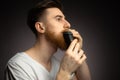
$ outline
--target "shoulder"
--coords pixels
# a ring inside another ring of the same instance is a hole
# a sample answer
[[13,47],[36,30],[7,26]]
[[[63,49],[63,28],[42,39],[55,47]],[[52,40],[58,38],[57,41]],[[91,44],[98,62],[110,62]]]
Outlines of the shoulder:
[[20,52],[16,53],[13,57],[12,56],[8,62],[8,64],[15,63],[20,63],[24,62],[28,60],[27,56],[23,53],[25,52]]
[[13,75],[16,79],[20,77],[22,79],[26,78],[26,80],[29,79],[30,80],[34,78],[32,76],[34,75],[33,68],[30,64],[31,64],[31,62],[29,58],[22,52],[18,53],[16,53],[8,62],[6,66],[5,72],[6,70],[6,75]]
[[30,60],[25,54],[24,52],[18,52],[20,53],[16,53],[9,61],[8,60],[7,67],[13,70],[15,69],[24,70],[28,70],[30,68],[29,65],[31,61]]
[[19,70],[19,73],[25,73],[32,72],[30,74],[34,74],[32,73],[34,71],[32,71],[34,67],[32,66],[34,66],[32,60],[23,52],[18,52],[20,53],[16,53],[8,62],[6,66],[13,72],[18,72]]

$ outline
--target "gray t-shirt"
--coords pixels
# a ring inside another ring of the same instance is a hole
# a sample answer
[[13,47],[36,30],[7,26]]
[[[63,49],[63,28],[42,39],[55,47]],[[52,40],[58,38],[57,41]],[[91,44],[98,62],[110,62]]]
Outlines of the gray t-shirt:
[[8,61],[7,66],[5,72],[5,80],[55,80],[57,72],[58,72],[60,64],[59,61],[54,57],[56,56],[53,56],[51,62],[52,60],[52,68],[50,72],[47,70],[46,69],[43,65],[40,64],[29,56],[24,52],[19,52],[21,53],[18,53],[14,56]]

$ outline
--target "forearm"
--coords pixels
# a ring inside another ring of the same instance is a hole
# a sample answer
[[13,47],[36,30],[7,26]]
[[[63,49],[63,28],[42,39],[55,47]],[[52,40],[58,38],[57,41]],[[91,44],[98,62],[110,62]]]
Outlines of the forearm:
[[91,77],[89,69],[87,63],[85,62],[87,61],[83,62],[83,64],[77,69],[76,74],[78,80],[91,80]]

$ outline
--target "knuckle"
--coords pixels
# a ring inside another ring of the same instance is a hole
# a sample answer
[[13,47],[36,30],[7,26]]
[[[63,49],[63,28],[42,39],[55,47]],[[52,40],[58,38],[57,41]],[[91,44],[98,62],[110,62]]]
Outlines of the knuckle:
[[87,58],[87,56],[85,54],[83,55],[86,60]]
[[81,65],[82,61],[80,60],[79,59],[78,64]]

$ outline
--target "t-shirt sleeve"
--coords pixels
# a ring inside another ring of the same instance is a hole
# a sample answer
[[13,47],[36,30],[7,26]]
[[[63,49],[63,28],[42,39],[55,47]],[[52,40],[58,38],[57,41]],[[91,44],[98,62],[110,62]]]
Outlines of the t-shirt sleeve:
[[[5,77],[4,75],[4,80],[34,80],[32,77],[32,75],[31,77],[29,73],[28,75],[28,72],[23,68],[22,67],[22,66],[16,63],[9,63],[6,68],[5,71],[5,75],[4,73]],[[26,65],[26,67],[27,67],[27,66]]]

